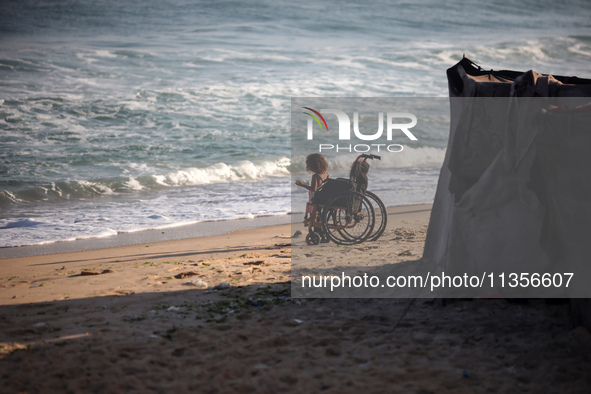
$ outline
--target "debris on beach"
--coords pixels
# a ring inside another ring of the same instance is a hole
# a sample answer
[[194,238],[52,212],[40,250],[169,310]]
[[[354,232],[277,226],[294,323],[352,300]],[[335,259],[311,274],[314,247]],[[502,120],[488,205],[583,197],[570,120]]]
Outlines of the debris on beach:
[[426,231],[423,229],[401,228],[397,228],[392,232],[395,237],[391,240],[401,240],[414,241],[421,240],[424,235],[425,237]]
[[230,283],[224,281],[213,287],[213,290],[225,290],[230,288],[231,287]]
[[279,244],[275,244],[274,247],[270,247],[267,249],[273,249],[280,248],[291,247],[291,243],[277,243]]
[[197,278],[195,279],[191,279],[183,283],[185,284],[183,285],[194,286],[200,289],[206,289],[209,287],[208,286],[207,282],[206,282],[201,279]]
[[183,272],[178,274],[174,276],[177,279],[185,279],[185,278],[197,275],[199,275],[199,273],[195,271],[189,271],[187,272]]
[[80,274],[82,276],[88,276],[104,274],[117,272],[115,270],[111,269],[107,269],[100,271],[101,270],[92,269],[86,268],[88,269],[83,269]]
[[100,275],[101,273],[100,271],[93,269],[83,269],[80,274],[80,275],[85,276],[96,275]]
[[265,261],[263,260],[256,260],[258,261],[243,262],[243,265],[265,265]]

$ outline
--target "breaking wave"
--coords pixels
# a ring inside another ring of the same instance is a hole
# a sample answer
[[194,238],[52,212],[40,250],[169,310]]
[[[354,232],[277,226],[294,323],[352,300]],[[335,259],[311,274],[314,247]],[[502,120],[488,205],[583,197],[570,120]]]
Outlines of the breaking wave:
[[256,163],[245,160],[234,164],[218,163],[202,168],[191,168],[181,169],[160,174],[147,174],[136,176],[121,177],[114,179],[77,180],[56,182],[40,186],[25,187],[18,190],[0,190],[0,207],[38,201],[49,201],[92,198],[92,197],[114,195],[139,191],[146,191],[157,190],[170,187],[200,185],[247,181],[255,181],[278,176],[289,176],[290,158],[282,157],[276,160]]

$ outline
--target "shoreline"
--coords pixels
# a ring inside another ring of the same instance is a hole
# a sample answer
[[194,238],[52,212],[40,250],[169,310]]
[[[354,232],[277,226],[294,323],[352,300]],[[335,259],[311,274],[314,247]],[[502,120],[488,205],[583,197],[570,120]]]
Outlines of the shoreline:
[[171,241],[185,239],[206,237],[226,234],[236,231],[291,223],[291,214],[260,216],[252,218],[246,218],[222,220],[213,220],[160,229],[151,229],[115,234],[110,236],[60,241],[43,244],[4,247],[0,248],[0,259],[45,255],[101,249],[157,242]]
[[[279,215],[258,216],[253,218],[245,218],[207,221],[160,229],[152,229],[123,233],[102,237],[88,238],[29,245],[6,247],[0,247],[0,262],[4,259],[84,251],[159,242],[205,237],[228,234],[236,231],[288,224],[298,224],[292,222],[305,214],[301,212],[296,212]],[[415,204],[386,207],[389,215],[405,211],[409,207],[432,206],[432,202],[425,204]]]

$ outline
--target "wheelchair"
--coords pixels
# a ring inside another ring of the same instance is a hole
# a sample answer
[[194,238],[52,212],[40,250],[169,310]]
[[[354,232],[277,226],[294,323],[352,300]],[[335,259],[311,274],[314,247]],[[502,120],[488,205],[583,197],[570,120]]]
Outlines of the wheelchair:
[[326,179],[314,194],[311,203],[307,203],[304,223],[309,229],[306,239],[307,245],[315,245],[332,241],[339,245],[352,245],[361,243],[365,241],[376,241],[383,233],[387,224],[387,214],[385,206],[378,196],[367,190],[367,173],[369,169],[368,159],[382,159],[376,155],[362,154],[356,159],[351,168],[349,179],[344,178]]

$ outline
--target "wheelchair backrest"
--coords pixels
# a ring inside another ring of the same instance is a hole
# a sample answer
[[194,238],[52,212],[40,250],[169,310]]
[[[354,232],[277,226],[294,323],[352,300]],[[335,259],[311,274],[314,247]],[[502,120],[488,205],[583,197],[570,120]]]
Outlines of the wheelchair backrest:
[[337,178],[335,179],[327,178],[319,188],[315,192],[312,199],[312,203],[317,204],[325,204],[338,195],[343,194],[349,191],[355,190],[355,186],[350,180],[343,178]]

